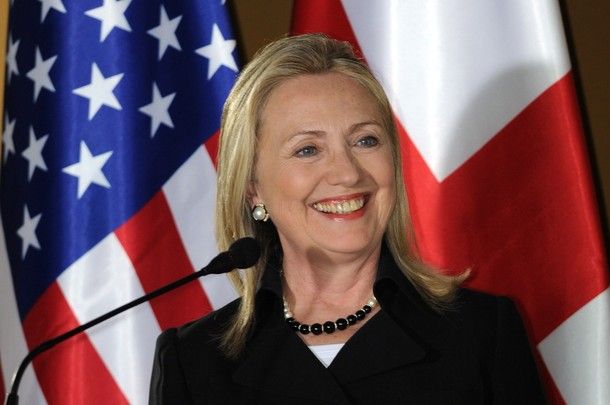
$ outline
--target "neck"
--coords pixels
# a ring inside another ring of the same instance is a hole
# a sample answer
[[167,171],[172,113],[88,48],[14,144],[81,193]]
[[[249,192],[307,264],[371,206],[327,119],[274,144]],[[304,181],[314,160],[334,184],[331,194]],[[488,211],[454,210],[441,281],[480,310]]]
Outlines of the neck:
[[380,251],[380,244],[366,254],[352,257],[341,255],[333,256],[317,254],[300,255],[285,249],[283,262],[284,270],[284,294],[295,313],[314,316],[316,313],[320,315],[327,313],[331,315],[337,312],[351,311],[368,301],[372,295],[372,288],[376,274]]

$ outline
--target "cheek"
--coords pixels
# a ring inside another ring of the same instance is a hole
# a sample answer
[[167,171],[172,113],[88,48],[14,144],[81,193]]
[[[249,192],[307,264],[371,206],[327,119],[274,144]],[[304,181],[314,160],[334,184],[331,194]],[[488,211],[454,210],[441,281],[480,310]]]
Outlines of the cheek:
[[295,210],[306,209],[306,202],[308,197],[315,186],[311,170],[305,170],[305,168],[287,164],[281,165],[269,167],[263,179],[261,176],[261,190],[264,198],[269,206],[274,212],[275,216],[282,215],[291,215]]
[[396,183],[394,175],[394,167],[392,163],[393,161],[391,155],[385,157],[376,161],[380,162],[372,168],[372,173],[381,193],[383,201],[382,202],[385,207],[384,211],[387,211],[387,216],[393,210],[396,199]]
[[370,162],[368,169],[378,186],[381,188],[395,190],[395,184],[393,158],[391,153],[387,152],[381,154]]

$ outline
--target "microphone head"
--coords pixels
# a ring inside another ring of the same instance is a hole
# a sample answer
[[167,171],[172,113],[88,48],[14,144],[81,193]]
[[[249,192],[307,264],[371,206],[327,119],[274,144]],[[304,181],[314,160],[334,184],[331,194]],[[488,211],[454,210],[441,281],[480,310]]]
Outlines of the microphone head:
[[230,255],[235,268],[243,269],[248,268],[256,264],[261,254],[261,249],[259,243],[254,238],[248,237],[244,237],[233,242],[230,246],[228,252]]

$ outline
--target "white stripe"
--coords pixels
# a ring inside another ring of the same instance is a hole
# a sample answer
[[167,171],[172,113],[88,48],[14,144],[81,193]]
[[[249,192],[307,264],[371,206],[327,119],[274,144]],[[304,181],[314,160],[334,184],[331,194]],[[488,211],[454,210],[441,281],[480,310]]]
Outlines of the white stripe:
[[603,405],[610,404],[610,289],[607,289],[580,309],[563,323],[541,342],[538,346],[543,359],[560,392],[567,404],[590,405]]
[[[3,226],[0,224],[0,347],[0,357],[3,381],[7,394],[10,390],[13,374],[28,351],[19,316],[15,297],[5,241]],[[24,404],[42,404],[46,403],[40,387],[34,373],[31,364],[23,375],[19,391],[20,402]]]
[[367,61],[384,86],[396,113],[432,172],[440,182],[466,161],[543,91],[569,71],[570,67],[559,8],[555,0],[475,0],[445,1],[397,0],[393,1],[343,0],[345,10]]
[[[64,295],[80,323],[84,323],[112,309],[141,296],[144,292],[130,260],[116,236],[113,232],[105,238],[69,267],[57,279]],[[90,339],[117,383],[130,403],[137,404],[147,403],[155,340],[161,331],[149,303],[145,303],[95,327],[87,332]]]
[[[216,172],[213,163],[208,154],[206,148],[202,146],[179,168],[163,187],[163,191],[168,201],[173,217],[189,258],[194,268],[199,269],[206,265],[217,253],[214,230],[215,222]],[[223,306],[237,297],[235,290],[225,275],[211,275],[200,279],[212,306],[216,309]]]

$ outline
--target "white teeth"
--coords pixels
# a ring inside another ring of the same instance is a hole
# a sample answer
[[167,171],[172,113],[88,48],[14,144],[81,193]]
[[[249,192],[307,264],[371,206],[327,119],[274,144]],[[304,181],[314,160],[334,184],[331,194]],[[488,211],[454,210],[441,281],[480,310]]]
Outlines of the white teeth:
[[364,203],[364,197],[356,199],[338,202],[328,203],[317,203],[313,204],[313,208],[321,212],[328,213],[348,214],[357,210],[363,207]]

